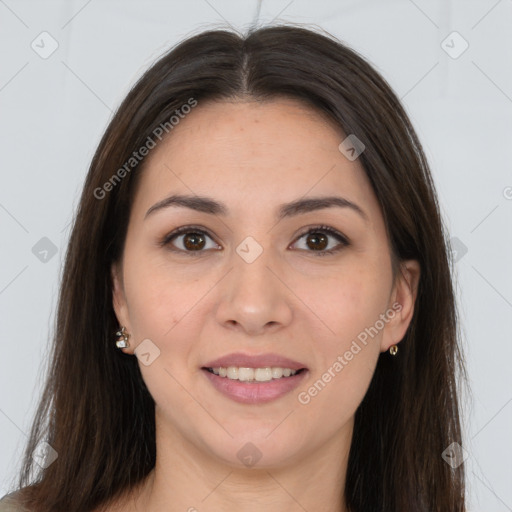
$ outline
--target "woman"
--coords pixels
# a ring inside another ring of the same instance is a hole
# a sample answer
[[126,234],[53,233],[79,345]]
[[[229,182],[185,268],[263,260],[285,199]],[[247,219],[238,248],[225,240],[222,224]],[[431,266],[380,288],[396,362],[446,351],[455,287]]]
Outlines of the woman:
[[384,79],[358,54],[330,36],[290,25],[252,30],[245,38],[227,31],[209,31],[187,39],[155,63],[138,81],[118,110],[99,145],[88,172],[70,241],[62,282],[51,370],[32,430],[17,491],[4,501],[31,511],[286,510],[373,512],[464,511],[464,464],[446,462],[445,450],[462,445],[457,384],[458,371],[464,375],[446,238],[427,161],[405,111]]

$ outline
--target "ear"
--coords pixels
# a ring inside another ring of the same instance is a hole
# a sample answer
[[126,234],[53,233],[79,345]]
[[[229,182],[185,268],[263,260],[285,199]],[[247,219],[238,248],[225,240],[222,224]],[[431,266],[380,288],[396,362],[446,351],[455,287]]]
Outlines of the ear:
[[[125,295],[122,274],[122,267],[120,264],[114,263],[111,268],[112,286],[112,292],[113,308],[118,321],[120,325],[125,327],[128,333],[132,333],[128,312],[128,307]],[[121,349],[124,353],[131,353],[132,347]]]
[[390,320],[387,323],[384,330],[381,345],[381,351],[385,352],[391,346],[400,342],[404,337],[413,316],[420,276],[420,264],[415,260],[409,260],[400,262],[400,266],[390,298],[389,311],[394,311],[394,316],[389,315]]

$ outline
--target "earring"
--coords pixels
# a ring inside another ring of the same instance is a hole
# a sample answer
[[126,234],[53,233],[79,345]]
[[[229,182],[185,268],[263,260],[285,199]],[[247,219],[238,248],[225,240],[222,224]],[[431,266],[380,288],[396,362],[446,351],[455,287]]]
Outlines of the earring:
[[398,349],[397,345],[393,345],[389,348],[389,352],[392,356],[396,356]]
[[116,342],[116,346],[120,349],[129,347],[129,345],[128,340],[130,336],[126,331],[125,327],[123,325],[121,328],[116,334],[119,338]]

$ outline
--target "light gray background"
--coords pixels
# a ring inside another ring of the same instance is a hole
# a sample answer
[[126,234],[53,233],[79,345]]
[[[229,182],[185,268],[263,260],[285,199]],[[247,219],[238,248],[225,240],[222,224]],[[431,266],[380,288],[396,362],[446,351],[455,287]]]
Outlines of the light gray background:
[[[139,75],[163,52],[182,38],[207,28],[231,25],[241,30],[254,22],[286,21],[317,24],[358,50],[385,76],[404,103],[427,153],[437,186],[442,209],[451,237],[455,237],[458,298],[473,398],[466,408],[465,422],[468,475],[469,511],[512,512],[512,377],[511,369],[512,255],[512,0],[449,1],[443,0],[345,1],[267,0],[262,3],[255,1],[194,0],[190,2],[105,0],[49,1],[0,0],[0,159],[1,186],[0,191],[0,337],[2,350],[0,384],[0,495],[7,491],[16,469],[40,390],[44,356],[55,309],[59,275],[69,232],[69,223],[91,158],[112,113]],[[57,247],[57,254],[43,253],[45,236]],[[53,38],[59,46],[47,59],[39,55],[50,50]],[[451,32],[457,31],[470,47],[456,58],[464,43]]]

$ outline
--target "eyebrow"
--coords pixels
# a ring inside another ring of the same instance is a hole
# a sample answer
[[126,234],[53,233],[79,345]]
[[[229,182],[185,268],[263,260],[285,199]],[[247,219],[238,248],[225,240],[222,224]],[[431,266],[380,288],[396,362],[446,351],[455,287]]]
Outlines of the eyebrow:
[[[369,221],[368,215],[355,203],[345,198],[338,196],[326,196],[301,199],[280,205],[278,208],[276,216],[278,220],[323,209],[335,207],[348,208],[355,212],[367,222]],[[227,216],[229,212],[228,208],[223,204],[209,197],[174,194],[158,202],[149,208],[145,215],[145,219],[152,214],[163,209],[170,207],[182,207],[209,214],[216,215]]]

